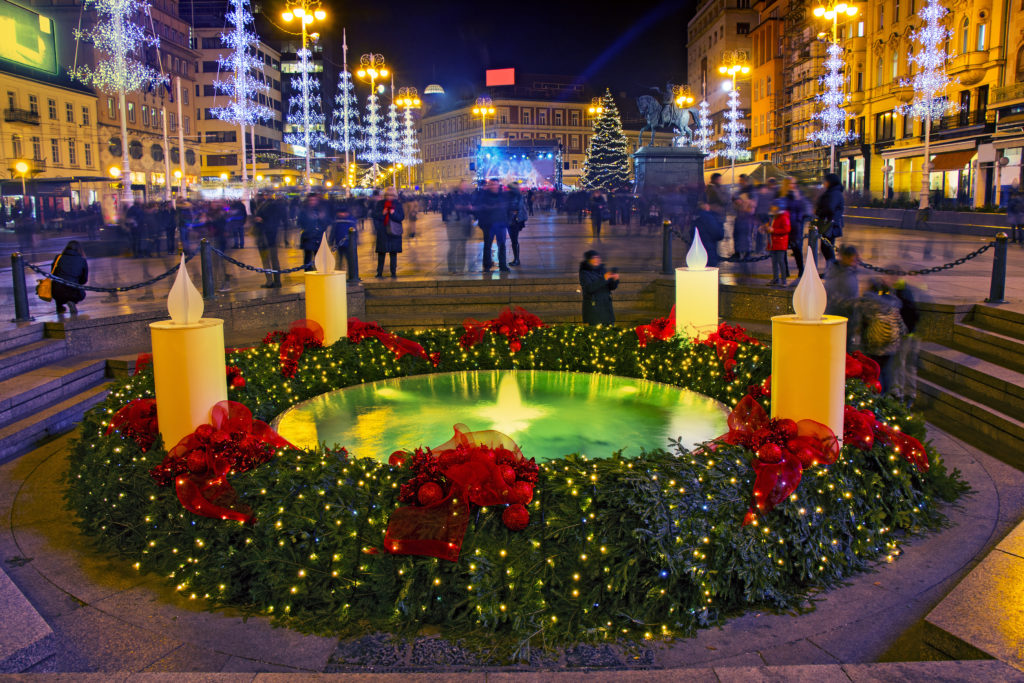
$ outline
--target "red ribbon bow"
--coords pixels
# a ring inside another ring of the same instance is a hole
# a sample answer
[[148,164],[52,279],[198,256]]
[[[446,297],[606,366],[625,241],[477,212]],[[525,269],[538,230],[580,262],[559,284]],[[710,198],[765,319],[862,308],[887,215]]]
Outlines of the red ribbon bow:
[[294,377],[298,369],[298,361],[307,348],[314,348],[323,346],[324,335],[323,330],[319,324],[312,320],[304,319],[292,323],[287,333],[279,330],[268,333],[262,341],[267,344],[278,343],[281,375],[290,378]]
[[879,421],[872,411],[864,409],[859,410],[847,404],[844,408],[844,442],[861,450],[869,450],[876,442],[893,447],[905,459],[912,464],[921,472],[926,472],[930,465],[926,450],[919,440]]
[[251,523],[256,520],[248,506],[238,503],[236,494],[227,479],[228,474],[248,471],[272,459],[276,448],[293,446],[262,421],[254,419],[246,405],[231,401],[223,401],[216,404],[211,412],[211,425],[201,425],[193,433],[182,438],[168,453],[160,465],[153,468],[150,473],[158,485],[165,486],[174,481],[177,495],[184,508],[200,516]]
[[375,338],[395,354],[395,359],[399,360],[406,355],[413,355],[429,362],[435,367],[439,365],[440,353],[434,353],[428,354],[420,344],[388,332],[375,322],[365,322],[353,316],[348,322],[348,338],[351,343],[359,344],[366,338]]
[[[523,528],[529,520],[524,506],[532,497],[539,468],[532,459],[527,461],[512,438],[493,430],[470,432],[463,424],[456,424],[453,438],[434,449],[418,450],[411,457],[410,467],[418,474],[400,489],[400,500],[409,503],[418,501],[422,504],[398,507],[391,515],[385,535],[384,546],[389,553],[432,556],[454,562],[458,561],[472,506],[512,505],[505,512],[513,511],[514,525],[506,521],[510,528]],[[392,465],[403,464],[407,458],[400,452],[392,455]]]
[[747,335],[744,328],[740,326],[733,326],[723,322],[719,326],[716,331],[711,333],[704,339],[698,339],[695,343],[707,346],[713,346],[719,359],[722,363],[724,373],[723,377],[726,382],[732,382],[735,378],[734,369],[737,363],[734,357],[739,348],[740,344],[749,344],[761,346],[761,342]]
[[880,373],[880,367],[878,363],[858,350],[850,354],[846,354],[846,364],[845,375],[847,379],[857,378],[862,381],[876,392],[881,392]]
[[675,306],[673,306],[668,317],[653,319],[650,323],[640,325],[635,328],[635,332],[638,338],[638,344],[641,348],[645,348],[650,340],[656,339],[661,341],[665,341],[673,337],[676,331]]
[[792,494],[799,485],[803,470],[818,464],[832,464],[838,459],[840,448],[834,433],[826,425],[807,419],[796,421],[784,418],[770,419],[760,404],[748,395],[739,402],[728,417],[729,432],[718,439],[726,443],[744,446],[756,452],[752,464],[756,475],[752,494],[753,502],[744,520],[744,525],[753,522],[757,514],[765,515]]
[[155,440],[158,430],[156,403],[155,399],[147,398],[133,400],[118,410],[111,419],[106,431],[107,437],[116,431],[124,437],[133,439],[143,451],[148,451]]
[[464,319],[463,325],[465,332],[460,339],[460,344],[465,350],[481,343],[488,332],[492,332],[506,337],[509,341],[509,348],[514,353],[522,349],[522,338],[533,329],[544,326],[540,318],[521,307],[516,306],[514,312],[511,307],[506,307],[497,318],[482,322],[471,318]]

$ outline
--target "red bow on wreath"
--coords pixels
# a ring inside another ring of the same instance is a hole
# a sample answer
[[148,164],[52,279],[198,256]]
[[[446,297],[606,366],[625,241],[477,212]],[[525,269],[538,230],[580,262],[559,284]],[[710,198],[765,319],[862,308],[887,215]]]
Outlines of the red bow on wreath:
[[650,340],[655,339],[665,341],[673,337],[676,333],[675,306],[673,306],[668,317],[653,319],[650,323],[640,325],[635,328],[635,332],[638,338],[638,344],[640,348],[645,348]]
[[544,326],[540,318],[521,307],[517,306],[514,311],[507,306],[497,318],[482,322],[468,317],[463,323],[465,334],[460,337],[460,344],[465,350],[482,342],[487,332],[491,332],[505,336],[509,341],[509,347],[512,354],[522,349],[521,339],[533,329]]
[[861,450],[869,450],[876,441],[887,446],[891,446],[906,460],[912,464],[921,472],[926,472],[930,465],[926,450],[919,440],[879,421],[872,411],[864,409],[859,410],[847,404],[844,408],[844,442]]
[[143,451],[148,451],[155,440],[158,430],[156,403],[155,399],[148,398],[133,400],[117,411],[111,419],[106,431],[107,437],[116,431],[124,437],[134,440]]
[[266,344],[278,343],[281,374],[286,377],[294,377],[298,369],[298,361],[306,349],[319,347],[323,345],[324,335],[322,327],[313,320],[303,319],[292,323],[287,333],[278,330],[268,333],[262,341]]
[[406,355],[413,355],[429,362],[435,367],[439,365],[440,353],[428,354],[420,344],[385,331],[380,325],[374,322],[365,322],[355,317],[348,319],[348,338],[351,343],[358,344],[367,338],[376,338],[388,349],[395,353],[395,359],[399,360]]
[[880,367],[878,363],[858,350],[850,354],[846,354],[846,364],[845,375],[848,380],[854,378],[859,379],[876,392],[881,392],[880,373]]
[[752,464],[756,475],[753,490],[753,502],[744,520],[743,525],[753,522],[757,514],[765,515],[791,495],[800,483],[803,470],[818,464],[831,464],[837,461],[840,449],[833,431],[824,424],[808,419],[797,421],[784,418],[769,418],[761,405],[750,396],[745,396],[728,416],[729,432],[718,439],[726,443],[744,446],[756,452]]
[[513,440],[502,433],[492,430],[469,432],[465,425],[456,424],[454,438],[434,449],[417,449],[410,457],[404,452],[393,453],[389,462],[394,466],[404,465],[408,459],[415,476],[400,489],[399,500],[408,505],[396,509],[391,515],[385,535],[384,547],[389,553],[432,556],[454,562],[458,561],[472,506],[492,506],[509,504],[501,516],[505,526],[517,532],[529,524],[529,514],[525,506],[532,499],[539,469],[533,459],[526,460]]
[[732,326],[724,322],[719,325],[716,331],[711,333],[704,339],[698,339],[695,343],[707,346],[713,346],[719,359],[722,363],[724,373],[723,377],[726,382],[732,382],[735,378],[734,369],[737,363],[734,357],[739,348],[739,344],[749,344],[761,346],[761,342],[747,335],[744,328],[740,326]]
[[254,419],[246,405],[231,401],[223,401],[216,404],[211,412],[211,425],[201,425],[191,434],[184,437],[168,453],[160,465],[153,468],[150,473],[158,485],[165,486],[174,481],[177,495],[184,508],[200,516],[250,523],[256,521],[249,507],[238,503],[236,494],[227,479],[228,474],[248,471],[272,459],[277,448],[293,446],[262,421]]

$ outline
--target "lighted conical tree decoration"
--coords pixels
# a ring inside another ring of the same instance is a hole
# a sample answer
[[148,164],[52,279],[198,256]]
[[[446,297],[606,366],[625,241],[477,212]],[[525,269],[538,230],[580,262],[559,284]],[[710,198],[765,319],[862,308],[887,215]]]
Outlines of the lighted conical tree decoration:
[[702,100],[699,105],[698,110],[698,126],[694,136],[694,142],[696,147],[704,154],[706,158],[713,158],[720,153],[716,150],[717,142],[714,138],[714,132],[709,113],[709,104],[706,100]]
[[402,148],[401,163],[408,167],[414,166],[420,163],[419,152],[414,119],[412,110],[421,106],[421,101],[418,96],[417,88],[412,87],[402,87],[399,92],[398,104],[404,107],[403,129],[401,142]]
[[919,50],[910,56],[910,63],[917,67],[911,79],[901,81],[901,85],[914,87],[914,101],[897,109],[903,114],[922,121],[924,136],[922,175],[919,207],[928,208],[930,168],[930,130],[932,121],[957,110],[958,106],[947,98],[946,91],[956,81],[947,75],[946,70],[950,57],[946,50],[946,41],[952,37],[952,32],[944,26],[943,19],[948,12],[938,0],[928,0],[918,13],[923,23],[912,35],[913,39],[919,46]]
[[345,65],[339,75],[331,130],[332,134],[331,146],[337,151],[345,153],[346,158],[357,150],[359,145],[359,115],[357,98],[354,93],[354,86],[351,73]]
[[143,28],[149,23],[150,5],[140,0],[84,0],[83,10],[94,8],[97,21],[89,28],[74,31],[76,39],[92,43],[98,54],[95,67],[79,64],[70,76],[101,91],[118,95],[120,115],[122,160],[121,175],[123,182],[123,202],[131,204],[132,198],[126,115],[126,94],[166,81],[159,71],[140,61],[138,57],[159,46],[159,38]]
[[829,148],[829,173],[834,172],[835,164],[835,147],[840,146],[854,139],[857,135],[847,130],[848,113],[843,106],[846,98],[843,70],[844,66],[843,49],[837,42],[828,42],[825,63],[825,74],[820,80],[823,89],[815,98],[820,108],[812,114],[814,119],[820,123],[820,127],[811,133],[810,138]]
[[327,140],[324,115],[322,111],[319,79],[313,71],[310,48],[300,48],[297,54],[299,58],[298,72],[291,78],[291,89],[294,94],[290,97],[287,121],[289,131],[284,137],[284,141],[289,144],[302,147],[306,152],[306,161],[305,178],[308,187],[310,172],[309,163],[313,150],[326,144]]
[[362,137],[360,158],[374,165],[384,161],[384,156],[382,145],[381,117],[379,111],[379,99],[376,91],[372,91],[367,99],[367,111],[362,129]]
[[726,123],[724,127],[722,140],[723,146],[720,155],[734,162],[744,160],[750,156],[750,152],[746,149],[745,145],[748,139],[744,134],[743,117],[743,112],[739,108],[739,91],[734,88],[729,91],[728,103],[729,107],[724,113]]
[[399,117],[397,106],[393,100],[388,108],[388,112],[385,130],[385,150],[384,155],[387,162],[393,164],[402,163],[402,126]]
[[627,139],[622,130],[621,119],[612,94],[607,89],[601,100],[601,110],[593,124],[594,133],[586,154],[580,179],[581,186],[589,190],[600,189],[606,191],[616,190],[630,183],[630,168]]
[[255,75],[263,69],[262,61],[257,57],[259,38],[250,28],[253,18],[248,9],[248,0],[231,0],[227,20],[232,29],[220,34],[222,43],[232,49],[228,55],[219,57],[221,73],[228,74],[228,78],[215,80],[214,85],[217,91],[230,97],[228,106],[214,108],[210,111],[214,117],[240,126],[241,156],[241,173],[245,195],[248,196],[246,157],[246,127],[273,118],[273,111],[268,107],[258,103],[258,95],[262,92],[269,92],[269,85],[257,79]]

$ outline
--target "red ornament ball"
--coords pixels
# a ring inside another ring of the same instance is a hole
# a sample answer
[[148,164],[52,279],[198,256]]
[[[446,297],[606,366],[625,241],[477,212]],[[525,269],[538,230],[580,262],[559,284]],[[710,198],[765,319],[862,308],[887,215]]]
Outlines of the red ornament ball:
[[514,468],[509,465],[502,465],[499,469],[500,474],[504,482],[511,485],[515,482],[517,476]]
[[772,464],[781,462],[783,456],[781,448],[776,444],[768,442],[764,444],[757,450],[756,455],[758,459],[767,464]]
[[529,522],[529,513],[525,506],[521,504],[514,504],[508,506],[502,514],[502,520],[506,527],[513,531],[520,531],[526,528]]
[[533,485],[528,482],[522,481],[513,483],[507,499],[512,503],[525,505],[532,501],[534,490]]
[[417,498],[420,504],[425,506],[429,506],[441,501],[444,495],[443,490],[437,483],[431,482],[427,482],[420,486],[417,492]]
[[240,375],[235,375],[231,380],[231,385],[233,388],[240,389],[246,387],[246,379]]
[[208,467],[206,453],[202,451],[194,451],[188,455],[187,462],[187,466],[189,471],[194,474],[201,474],[207,471]]
[[405,465],[406,461],[406,451],[394,451],[389,457],[388,464],[394,467],[401,467]]

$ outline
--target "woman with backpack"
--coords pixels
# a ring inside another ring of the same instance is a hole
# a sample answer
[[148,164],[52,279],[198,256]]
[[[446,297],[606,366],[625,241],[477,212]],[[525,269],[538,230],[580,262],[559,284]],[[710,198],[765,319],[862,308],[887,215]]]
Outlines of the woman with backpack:
[[[85,285],[88,279],[88,267],[86,258],[78,240],[70,240],[61,253],[55,259],[51,267],[52,274],[65,280]],[[58,315],[65,313],[65,304],[73,315],[77,315],[77,304],[84,300],[86,293],[83,289],[64,284],[53,280],[51,293]]]
[[883,395],[892,389],[896,365],[894,359],[908,330],[901,315],[902,301],[894,295],[883,280],[876,278],[871,281],[867,290],[858,303],[860,313],[861,335],[861,347],[865,354],[877,362],[881,369],[880,381]]
[[392,187],[387,187],[384,192],[384,198],[376,203],[371,212],[376,238],[377,267],[376,278],[382,278],[385,258],[386,253],[389,258],[390,274],[392,278],[397,278],[397,254],[402,252],[403,221],[405,216],[401,202],[397,199],[397,191]]

